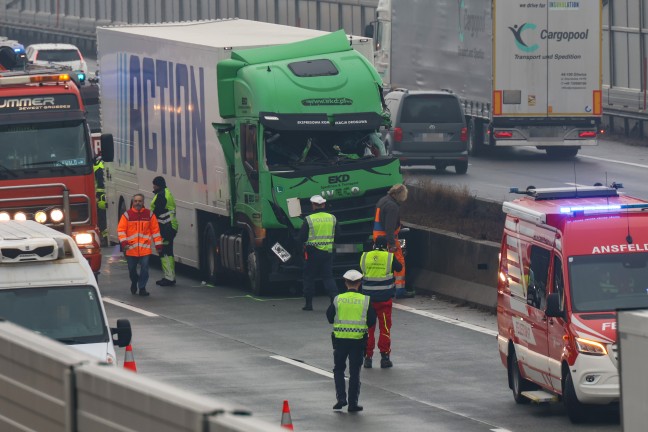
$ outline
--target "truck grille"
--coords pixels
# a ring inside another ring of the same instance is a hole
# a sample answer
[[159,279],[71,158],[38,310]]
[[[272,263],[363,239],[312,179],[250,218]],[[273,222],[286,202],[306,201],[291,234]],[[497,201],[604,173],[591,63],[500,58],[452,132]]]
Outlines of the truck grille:
[[[388,188],[383,188],[369,191],[362,196],[327,201],[327,206],[325,210],[336,217],[339,228],[339,235],[336,239],[336,243],[353,243],[364,242],[373,230],[373,224],[376,203],[387,193]],[[308,214],[312,213],[310,199],[304,197],[300,202],[302,214]]]

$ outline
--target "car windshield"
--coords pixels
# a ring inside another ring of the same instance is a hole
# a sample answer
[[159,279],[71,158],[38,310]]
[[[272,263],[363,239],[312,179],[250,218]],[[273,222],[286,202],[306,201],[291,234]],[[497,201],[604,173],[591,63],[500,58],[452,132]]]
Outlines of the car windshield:
[[456,97],[450,95],[434,94],[428,95],[410,95],[405,97],[400,120],[403,123],[462,123],[463,121],[461,109]]
[[108,334],[98,296],[94,287],[90,286],[68,287],[51,287],[6,289],[0,290],[0,317],[44,335],[68,344],[80,344],[108,342]]
[[35,59],[39,61],[54,62],[65,62],[80,61],[81,59],[78,50],[72,49],[49,49],[45,50],[39,50]]
[[571,291],[572,307],[574,312],[612,311],[621,308],[648,308],[648,253],[631,253],[629,254],[607,254],[569,257],[569,278]]
[[59,166],[72,167],[87,166],[91,164],[90,149],[85,122],[79,120],[67,121],[6,125],[0,125],[0,165],[15,172],[21,170],[40,169]]
[[287,168],[298,169],[302,167],[322,166],[340,164],[353,163],[357,161],[386,155],[385,148],[378,134],[374,131],[334,132],[297,132],[275,131],[267,128],[264,133],[265,150],[267,164],[270,169],[282,169]]

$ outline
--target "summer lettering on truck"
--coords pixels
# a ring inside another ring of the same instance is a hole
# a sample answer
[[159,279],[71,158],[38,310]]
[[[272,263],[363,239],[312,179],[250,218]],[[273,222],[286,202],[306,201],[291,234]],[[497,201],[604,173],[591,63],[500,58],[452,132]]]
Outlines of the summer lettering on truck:
[[[77,81],[71,78],[72,71],[59,69],[28,66],[15,70],[0,71],[0,221],[13,220],[33,220],[70,235],[76,242],[96,276],[100,272],[101,263],[93,167],[94,154],[82,99],[80,95]],[[104,160],[112,160],[112,135],[101,135]]]
[[[226,272],[246,273],[251,288],[257,294],[271,290],[273,282],[292,283],[300,280],[303,255],[296,236],[304,216],[310,211],[310,196],[321,193],[340,226],[334,271],[339,275],[357,262],[371,235],[375,204],[392,185],[402,181],[399,162],[386,154],[377,130],[387,123],[381,99],[381,80],[370,63],[371,39],[253,21],[227,20],[98,28],[98,52],[102,70],[102,130],[115,132],[116,161],[108,167],[107,188],[109,238],[115,242],[117,217],[128,207],[132,194],[143,193],[149,201],[152,178],[162,174],[176,197],[179,232],[174,244],[175,260],[201,270],[207,279],[218,283]],[[209,41],[197,36],[211,34]]]
[[575,423],[584,422],[597,405],[618,403],[620,397],[616,319],[616,311],[624,308],[648,308],[648,201],[620,194],[616,185],[575,188],[527,189],[524,197],[503,204],[506,219],[500,254],[497,309],[498,327],[498,343],[501,360],[508,372],[508,384],[517,403],[563,401],[570,419]]
[[458,95],[462,102],[469,130],[469,154],[484,153],[494,146],[534,146],[556,157],[574,157],[581,147],[597,145],[602,109],[602,6],[600,0],[579,1],[459,0],[436,0],[435,7],[445,13],[430,14],[428,0],[379,0],[376,19],[367,29],[367,34],[375,37],[375,65],[387,88],[404,88],[410,90],[433,90],[446,89]]

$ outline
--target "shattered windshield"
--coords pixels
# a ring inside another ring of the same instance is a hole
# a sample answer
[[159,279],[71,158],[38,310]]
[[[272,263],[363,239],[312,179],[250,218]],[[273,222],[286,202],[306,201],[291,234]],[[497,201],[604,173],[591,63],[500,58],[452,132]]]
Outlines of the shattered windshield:
[[40,169],[56,169],[85,166],[89,166],[91,162],[87,130],[84,122],[80,120],[4,125],[0,125],[0,165],[7,170],[16,171]]
[[264,140],[266,160],[269,169],[283,169],[287,168],[298,169],[302,167],[334,165],[350,163],[386,155],[385,148],[379,136],[375,131],[335,132],[307,131],[275,131],[267,128],[264,133]]

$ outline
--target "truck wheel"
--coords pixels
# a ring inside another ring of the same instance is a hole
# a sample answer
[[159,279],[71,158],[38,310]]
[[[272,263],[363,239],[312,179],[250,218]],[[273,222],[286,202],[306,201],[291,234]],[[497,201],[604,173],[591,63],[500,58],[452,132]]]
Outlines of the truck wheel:
[[269,290],[269,282],[267,278],[267,274],[268,270],[259,250],[255,248],[251,247],[247,257],[247,274],[249,287],[253,294],[259,296],[265,295]]
[[514,399],[517,404],[528,404],[531,400],[522,395],[522,392],[532,390],[534,387],[532,383],[522,377],[519,369],[518,360],[515,351],[513,350],[509,357],[508,368],[509,380],[509,384],[512,390]]
[[215,225],[210,222],[206,226],[203,232],[203,238],[201,254],[201,268],[206,280],[211,283],[223,283],[224,270],[221,265],[219,237]]
[[569,147],[547,147],[545,150],[548,156],[560,158],[571,158],[576,156],[579,150],[579,147],[571,146]]
[[468,161],[463,161],[455,164],[455,170],[456,174],[462,175],[467,173],[468,167]]
[[469,155],[478,155],[483,154],[485,150],[483,134],[483,123],[477,122],[473,119],[469,123],[468,146],[468,151]]
[[588,413],[587,406],[578,400],[574,387],[573,380],[570,373],[568,371],[564,382],[563,401],[570,421],[575,424],[584,422],[588,417]]

